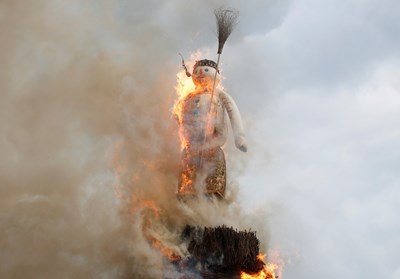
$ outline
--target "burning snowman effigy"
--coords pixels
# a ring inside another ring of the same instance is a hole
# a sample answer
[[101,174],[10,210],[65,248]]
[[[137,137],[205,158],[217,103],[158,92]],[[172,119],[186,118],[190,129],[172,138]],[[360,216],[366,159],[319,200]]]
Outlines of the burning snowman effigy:
[[178,196],[191,196],[196,195],[199,189],[205,184],[204,191],[209,194],[214,194],[221,198],[224,198],[226,183],[226,171],[225,156],[221,146],[226,142],[228,134],[228,121],[230,121],[234,134],[236,147],[245,152],[247,149],[240,113],[232,97],[222,90],[216,87],[220,79],[220,76],[217,63],[208,59],[203,59],[196,62],[191,76],[195,86],[195,91],[191,92],[178,102],[177,106],[181,109],[178,118],[181,136],[183,137],[182,166],[179,184],[177,192]]
[[[218,85],[221,79],[219,66],[220,56],[224,44],[235,24],[238,12],[221,9],[216,11],[219,44],[217,53],[218,57],[217,62],[207,59],[195,60],[191,74],[188,70],[182,56],[182,65],[184,69],[178,76],[179,83],[184,83],[177,90],[180,97],[175,106],[173,111],[178,121],[182,152],[181,157],[181,166],[177,191],[177,196],[179,201],[183,200],[185,206],[190,207],[190,203],[197,199],[187,199],[204,195],[219,198],[215,201],[219,203],[218,199],[224,199],[225,195],[227,171],[224,152],[221,148],[228,139],[229,123],[232,129],[236,147],[243,152],[247,152],[247,144],[239,110],[233,98]],[[209,227],[194,219],[188,219],[189,223],[178,229],[181,233],[175,246],[171,249],[156,237],[152,235],[151,222],[145,223],[150,226],[144,228],[144,233],[147,239],[165,255],[168,262],[167,267],[172,269],[163,271],[163,279],[177,278],[182,279],[226,278],[257,279],[276,278],[272,266],[265,264],[259,250],[259,241],[254,231],[239,230],[223,225]],[[193,83],[187,86],[187,81]]]
[[178,119],[182,144],[182,164],[177,193],[178,197],[196,196],[200,191],[209,194],[213,194],[220,198],[224,198],[226,185],[226,169],[225,156],[221,147],[225,144],[228,134],[228,121],[230,122],[234,135],[236,147],[244,152],[248,151],[240,113],[232,97],[218,86],[220,79],[219,60],[224,43],[231,32],[236,21],[237,13],[229,10],[220,10],[216,12],[219,39],[218,62],[206,59],[198,60],[194,65],[192,74],[188,71],[182,58],[182,64],[185,69],[187,76],[192,78],[195,89],[185,94],[177,103],[174,111]]

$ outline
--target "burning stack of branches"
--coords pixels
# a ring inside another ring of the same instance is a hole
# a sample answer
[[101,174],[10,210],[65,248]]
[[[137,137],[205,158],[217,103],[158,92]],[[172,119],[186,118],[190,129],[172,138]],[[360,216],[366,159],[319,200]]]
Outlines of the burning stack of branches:
[[265,264],[261,259],[257,257],[259,253],[259,241],[256,236],[256,233],[251,231],[239,231],[223,226],[212,228],[207,227],[203,228],[195,227],[187,225],[183,231],[182,237],[188,244],[187,248],[190,256],[182,260],[179,264],[180,271],[189,270],[195,270],[200,273],[203,278],[240,278],[240,272],[253,273],[258,273],[263,269]]

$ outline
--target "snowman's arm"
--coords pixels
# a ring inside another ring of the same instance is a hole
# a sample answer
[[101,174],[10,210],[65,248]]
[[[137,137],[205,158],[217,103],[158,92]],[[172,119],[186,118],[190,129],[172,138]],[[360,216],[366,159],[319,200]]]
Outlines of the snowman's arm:
[[231,124],[233,133],[234,134],[235,142],[236,147],[242,151],[245,152],[247,151],[247,147],[244,130],[240,113],[238,108],[236,104],[231,96],[225,92],[221,90],[220,92],[219,90],[219,96],[221,101],[227,112],[230,119]]

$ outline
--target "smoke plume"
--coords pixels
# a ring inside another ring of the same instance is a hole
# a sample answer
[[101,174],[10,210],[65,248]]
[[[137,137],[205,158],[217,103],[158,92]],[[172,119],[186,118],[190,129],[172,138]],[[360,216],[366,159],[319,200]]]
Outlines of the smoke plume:
[[[177,53],[182,42],[174,33],[162,27],[162,17],[159,22],[149,21],[147,17],[167,8],[155,2],[144,7],[106,1],[53,1],[39,0],[34,2],[18,1],[3,1],[0,5],[0,58],[2,66],[0,70],[0,132],[1,167],[0,172],[0,278],[156,278],[163,263],[159,252],[151,246],[143,232],[144,216],[161,214],[157,222],[151,224],[157,232],[157,237],[172,246],[176,245],[177,233],[183,224],[214,225],[225,224],[247,229],[252,220],[240,221],[240,207],[229,203],[236,198],[233,184],[229,200],[225,205],[203,200],[188,205],[179,203],[175,197],[179,160],[179,146],[177,128],[170,111],[175,99],[174,86],[179,60]],[[191,20],[181,28],[188,30]]]

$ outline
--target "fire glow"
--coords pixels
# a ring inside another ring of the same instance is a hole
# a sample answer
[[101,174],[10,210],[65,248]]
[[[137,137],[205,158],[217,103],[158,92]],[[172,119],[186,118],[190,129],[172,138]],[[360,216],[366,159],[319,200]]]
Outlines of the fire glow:
[[263,270],[256,274],[250,274],[243,272],[241,272],[241,279],[275,279],[279,277],[276,274],[275,276],[275,270],[279,269],[278,268],[278,266],[274,264],[266,264]]
[[[256,274],[249,274],[245,272],[241,272],[241,276],[240,279],[274,279],[281,278],[281,273],[283,265],[283,263],[278,254],[274,255],[274,256],[276,263],[274,262],[267,263],[261,271]],[[267,256],[266,254],[261,254],[257,256],[257,258],[264,262]]]

